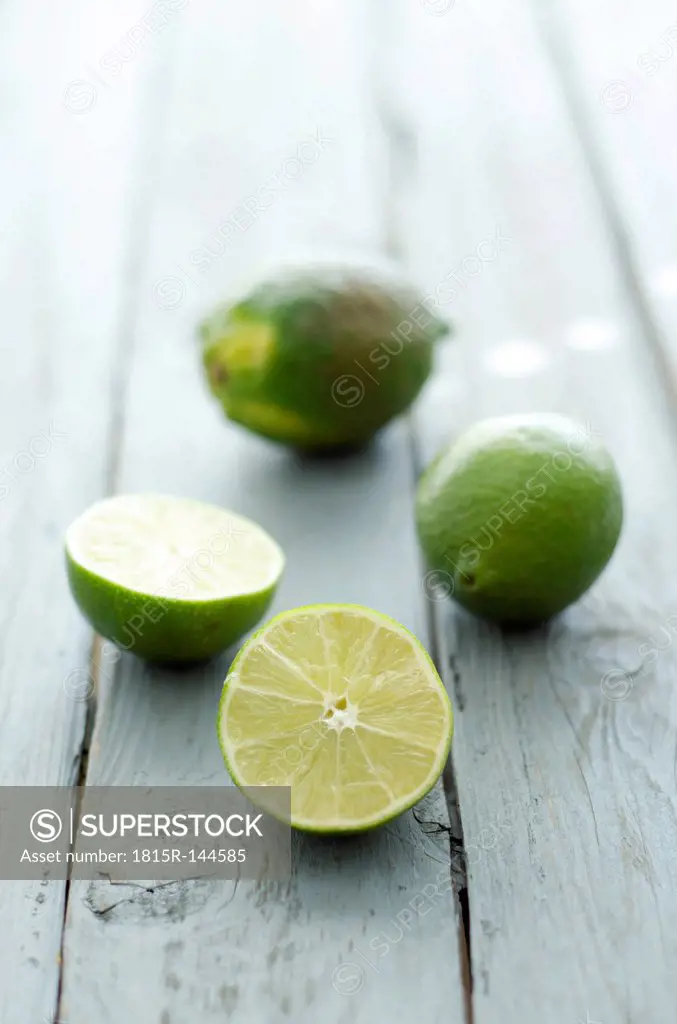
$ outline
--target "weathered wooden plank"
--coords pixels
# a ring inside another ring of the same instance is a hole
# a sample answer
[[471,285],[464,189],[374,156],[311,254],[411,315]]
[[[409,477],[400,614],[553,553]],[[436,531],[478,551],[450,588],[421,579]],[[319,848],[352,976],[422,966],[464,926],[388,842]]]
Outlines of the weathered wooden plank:
[[[225,25],[220,4],[202,4],[187,16],[174,74],[166,143],[158,167],[149,259],[142,273],[143,299],[137,321],[117,490],[165,490],[211,500],[254,517],[283,544],[289,563],[276,608],[317,601],[352,600],[383,609],[421,633],[425,627],[410,512],[412,471],[406,427],[399,423],[368,453],[353,460],[304,461],[225,425],[203,384],[192,330],[200,313],[260,258],[286,256],[297,245],[353,244],[375,249],[383,233],[379,209],[370,203],[375,182],[369,129],[371,113],[359,6],[328,2],[309,11],[301,2],[281,8],[272,3],[230,11]],[[286,885],[264,888],[251,883],[179,883],[152,891],[106,884],[72,885],[65,944],[62,1016],[71,1024],[106,1022],[178,1024],[199,1014],[201,1020],[336,1022],[424,1018],[458,1024],[464,1017],[455,907],[449,888],[449,855],[444,804],[439,791],[417,811],[424,824],[410,814],[373,836],[339,843],[296,838],[294,878]],[[202,784],[228,781],[216,741],[214,718],[227,658],[201,670],[175,674],[147,669],[125,655],[117,665],[105,665],[87,783]],[[268,182],[276,198],[267,210],[246,220],[246,200]],[[415,897],[432,884],[440,888],[420,912]],[[301,175],[293,162],[307,155]],[[298,147],[315,138],[315,149]]]
[[[51,11],[36,3],[7,3],[0,13],[0,121],[4,143],[1,175],[0,252],[3,327],[0,344],[3,384],[0,411],[0,651],[0,784],[5,785],[66,785],[77,779],[86,715],[86,677],[92,637],[70,601],[62,567],[62,532],[79,509],[106,491],[121,303],[125,288],[126,231],[129,223],[134,130],[131,99],[139,76],[132,70],[110,106],[77,113],[78,104],[92,99],[81,85],[66,92],[69,82],[84,78],[83,65],[127,24],[123,4],[119,12],[123,24],[74,1]],[[65,885],[4,883],[0,883],[1,937],[0,1019],[7,1024],[51,1020],[56,1006]]]
[[615,16],[618,9],[606,1],[590,6],[576,0],[565,7],[555,2],[541,11],[544,35],[559,68],[599,189],[605,200],[610,227],[620,242],[629,288],[640,287],[646,298],[645,316],[652,329],[649,334],[661,362],[667,369],[673,389],[677,394],[677,350],[674,342],[677,325],[677,262],[674,255],[677,220],[673,195],[677,161],[674,126],[677,103],[677,14],[668,0],[656,0],[640,5],[624,5],[622,18]]
[[[600,431],[618,459],[627,499],[627,521],[618,553],[591,594],[544,630],[528,636],[508,636],[442,603],[436,604],[448,679],[456,691],[457,728],[453,752],[468,859],[468,889],[476,1024],[669,1019],[673,1015],[676,938],[668,923],[674,914],[676,861],[674,648],[669,622],[677,602],[670,566],[677,554],[668,514],[677,499],[677,472],[670,410],[651,364],[637,304],[625,289],[616,251],[557,79],[523,6],[492,0],[478,19],[468,5],[457,4],[442,18],[412,7],[391,72],[401,82],[403,111],[409,103],[417,115],[422,188],[403,194],[400,210],[411,263],[431,292],[446,278],[445,307],[459,323],[459,342],[423,406],[420,422],[426,457],[470,419],[507,412],[551,409],[572,414]],[[479,244],[497,228],[510,239],[499,253]]]

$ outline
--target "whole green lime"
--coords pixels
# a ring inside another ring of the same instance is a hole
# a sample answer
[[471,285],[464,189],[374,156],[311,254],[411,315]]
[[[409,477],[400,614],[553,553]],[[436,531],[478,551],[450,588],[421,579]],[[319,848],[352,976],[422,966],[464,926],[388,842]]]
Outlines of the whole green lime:
[[435,594],[447,594],[476,615],[504,624],[527,625],[543,622],[579,598],[599,576],[614,551],[621,529],[623,512],[621,488],[615,465],[607,449],[593,431],[559,415],[522,415],[489,419],[476,424],[436,457],[422,476],[416,497],[416,519],[420,542],[432,572],[425,579],[435,585]]
[[265,280],[233,304],[221,306],[201,325],[203,360],[210,387],[230,419],[269,439],[311,451],[364,443],[383,426],[410,406],[431,373],[434,342],[448,332],[448,327],[431,312],[419,294],[393,276],[352,267],[328,265],[281,271]]

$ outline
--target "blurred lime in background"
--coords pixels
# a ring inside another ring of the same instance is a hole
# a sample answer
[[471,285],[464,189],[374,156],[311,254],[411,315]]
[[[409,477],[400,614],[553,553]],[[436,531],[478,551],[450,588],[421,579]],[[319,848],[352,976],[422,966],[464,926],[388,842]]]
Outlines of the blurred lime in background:
[[434,343],[448,333],[448,326],[435,316],[415,291],[392,274],[333,264],[290,269],[271,275],[234,303],[218,308],[201,326],[204,365],[210,387],[230,419],[266,438],[302,449],[319,450],[361,444],[411,405],[431,373]]

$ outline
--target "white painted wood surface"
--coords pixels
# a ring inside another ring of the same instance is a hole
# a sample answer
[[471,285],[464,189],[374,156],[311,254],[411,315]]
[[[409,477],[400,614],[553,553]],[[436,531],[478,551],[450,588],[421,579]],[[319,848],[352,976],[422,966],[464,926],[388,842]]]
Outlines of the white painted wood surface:
[[674,182],[677,171],[677,146],[674,129],[677,112],[677,13],[668,0],[654,0],[648,5],[629,5],[622,18],[614,16],[615,7],[606,0],[592,5],[570,0],[566,4],[552,3],[541,26],[562,77],[593,172],[605,201],[609,228],[617,237],[628,288],[639,292],[643,300],[648,339],[652,342],[657,360],[677,395],[677,350],[674,342],[677,325],[677,211],[674,200]]
[[[107,490],[162,490],[215,501],[258,519],[286,548],[289,568],[275,606],[348,599],[379,607],[426,637],[426,621],[455,706],[454,776],[447,779],[455,878],[467,894],[474,991],[470,1000],[465,974],[465,939],[450,892],[424,917],[403,915],[413,898],[450,869],[449,817],[441,785],[421,808],[367,839],[338,843],[296,837],[294,879],[286,886],[192,882],[150,887],[74,883],[66,887],[0,883],[0,1023],[60,1019],[68,1024],[182,1024],[186,1021],[435,1022],[477,1024],[672,1021],[674,1014],[676,852],[674,650],[669,620],[677,608],[672,521],[677,489],[673,418],[660,370],[670,363],[675,298],[673,94],[677,55],[649,75],[636,64],[674,21],[665,0],[634,7],[560,0],[543,8],[499,0],[434,0],[416,4],[263,3],[230,10],[213,0],[179,4],[130,48],[129,35],[148,11],[137,1],[93,9],[73,0],[53,12],[11,2],[0,13],[0,117],[11,144],[3,161],[0,245],[4,323],[0,353],[11,386],[0,408],[1,477],[0,488],[0,783],[70,783],[85,771],[88,784],[228,784],[216,741],[213,716],[228,658],[201,669],[171,674],[98,649],[96,699],[84,700],[92,638],[67,596],[61,563],[62,530],[79,510]],[[451,300],[440,307],[459,327],[413,420],[395,425],[360,459],[302,461],[226,425],[201,381],[194,325],[203,313],[264,262],[336,248],[399,254],[423,288]],[[628,499],[627,527],[612,565],[590,595],[540,634],[508,637],[425,595],[410,516],[415,466],[471,419],[528,408],[567,411],[600,431],[618,459]],[[53,424],[53,448],[25,474],[12,460]],[[276,197],[267,210],[247,215],[248,200],[266,184]]]

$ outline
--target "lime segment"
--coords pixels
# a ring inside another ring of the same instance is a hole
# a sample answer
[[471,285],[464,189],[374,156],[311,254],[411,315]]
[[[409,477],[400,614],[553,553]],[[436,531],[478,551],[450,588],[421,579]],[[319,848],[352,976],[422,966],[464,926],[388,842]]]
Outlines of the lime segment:
[[291,822],[295,827],[316,832],[357,831],[375,827],[410,807],[431,789],[444,767],[452,735],[452,714],[449,700],[431,660],[416,638],[397,622],[367,608],[347,604],[298,608],[274,618],[246,644],[236,659],[224,687],[218,723],[219,735],[224,757],[236,784],[243,787],[264,785],[291,786]]

